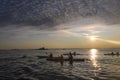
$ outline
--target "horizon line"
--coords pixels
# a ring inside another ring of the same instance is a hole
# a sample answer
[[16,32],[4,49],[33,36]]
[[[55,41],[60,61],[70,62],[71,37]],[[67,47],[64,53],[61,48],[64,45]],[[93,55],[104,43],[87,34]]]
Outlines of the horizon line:
[[[112,47],[108,48],[44,48],[49,50],[50,49],[120,49],[120,47]],[[41,48],[12,48],[10,49],[0,49],[1,50],[37,50],[38,49],[39,50]]]

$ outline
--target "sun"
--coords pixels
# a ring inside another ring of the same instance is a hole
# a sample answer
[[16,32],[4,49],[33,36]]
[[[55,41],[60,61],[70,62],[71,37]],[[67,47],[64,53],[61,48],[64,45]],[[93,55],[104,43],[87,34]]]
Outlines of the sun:
[[96,39],[96,37],[95,36],[92,36],[91,35],[90,40],[95,41]]

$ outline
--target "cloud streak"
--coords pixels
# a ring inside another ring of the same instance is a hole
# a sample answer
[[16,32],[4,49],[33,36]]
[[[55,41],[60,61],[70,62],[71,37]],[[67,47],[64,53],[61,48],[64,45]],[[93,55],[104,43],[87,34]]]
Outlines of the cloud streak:
[[118,41],[110,40],[97,38],[99,40],[110,43],[118,45],[120,45],[120,42]]

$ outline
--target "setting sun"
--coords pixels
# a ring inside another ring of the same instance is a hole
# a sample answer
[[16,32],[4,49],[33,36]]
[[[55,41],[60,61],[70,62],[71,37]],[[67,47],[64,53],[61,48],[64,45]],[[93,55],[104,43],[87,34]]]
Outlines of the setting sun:
[[91,36],[90,38],[92,41],[96,40],[95,36]]

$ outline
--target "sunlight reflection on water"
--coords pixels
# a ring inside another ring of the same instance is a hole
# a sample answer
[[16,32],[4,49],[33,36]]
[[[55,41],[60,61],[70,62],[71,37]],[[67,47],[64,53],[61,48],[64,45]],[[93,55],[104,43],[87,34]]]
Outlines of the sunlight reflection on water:
[[95,76],[97,76],[97,72],[99,72],[101,70],[99,65],[98,64],[97,60],[98,56],[98,50],[96,49],[91,49],[90,52],[90,59],[94,68],[95,68],[94,71],[93,71]]
[[99,66],[97,64],[97,59],[96,61],[97,55],[97,49],[91,49],[90,52],[90,58],[94,67],[95,67]]

